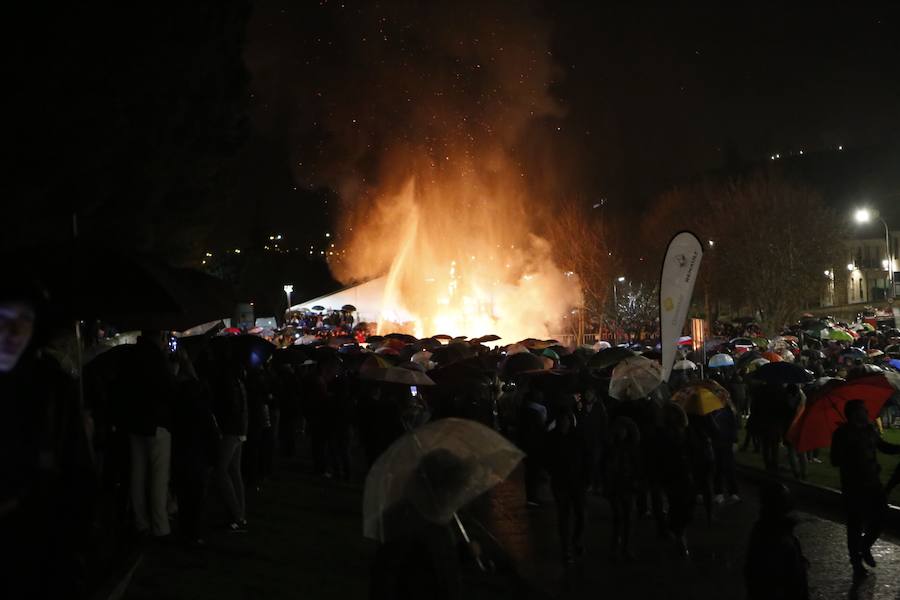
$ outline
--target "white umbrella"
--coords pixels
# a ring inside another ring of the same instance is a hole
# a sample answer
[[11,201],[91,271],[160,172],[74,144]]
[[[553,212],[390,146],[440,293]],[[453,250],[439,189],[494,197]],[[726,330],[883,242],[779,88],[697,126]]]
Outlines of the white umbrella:
[[449,524],[459,509],[506,478],[524,456],[523,452],[495,431],[477,422],[465,419],[447,418],[429,423],[411,431],[394,442],[377,460],[366,477],[363,501],[363,532],[367,538],[383,541],[409,526],[409,519],[402,518],[409,513],[399,509],[414,510],[427,520],[440,524]]
[[697,364],[689,360],[684,359],[676,362],[673,366],[673,370],[694,370],[698,369]]
[[722,353],[712,356],[709,360],[709,368],[720,368],[734,366],[734,361],[733,357],[727,354]]
[[620,400],[639,399],[647,396],[660,385],[662,379],[660,366],[657,362],[640,356],[626,358],[618,363],[612,371],[609,388],[609,395]]

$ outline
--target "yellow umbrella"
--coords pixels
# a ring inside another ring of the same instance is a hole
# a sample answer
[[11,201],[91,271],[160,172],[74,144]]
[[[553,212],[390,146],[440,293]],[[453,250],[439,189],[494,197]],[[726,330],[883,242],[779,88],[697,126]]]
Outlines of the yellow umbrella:
[[712,381],[702,381],[681,389],[672,396],[672,401],[681,406],[687,414],[702,416],[723,408],[727,405],[729,397],[728,392],[720,385]]

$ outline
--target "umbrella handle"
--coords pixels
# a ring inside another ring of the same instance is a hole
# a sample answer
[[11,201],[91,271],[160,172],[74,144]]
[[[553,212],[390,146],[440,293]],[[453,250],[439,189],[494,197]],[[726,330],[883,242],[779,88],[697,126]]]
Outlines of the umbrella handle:
[[[453,517],[458,528],[464,540],[467,544],[471,546],[472,542],[468,535],[466,530],[458,516],[457,512],[453,512]],[[475,559],[477,564],[479,568],[482,572],[486,572],[487,570],[479,555],[475,553]]]

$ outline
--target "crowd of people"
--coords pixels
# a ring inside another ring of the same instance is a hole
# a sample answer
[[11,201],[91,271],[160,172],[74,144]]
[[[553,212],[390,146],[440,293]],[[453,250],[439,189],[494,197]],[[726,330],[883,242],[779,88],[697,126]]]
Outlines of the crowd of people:
[[[204,335],[176,340],[167,332],[143,331],[136,344],[117,347],[96,356],[79,373],[72,360],[73,332],[50,329],[42,318],[47,301],[37,286],[17,287],[0,294],[3,343],[0,347],[0,381],[9,416],[3,422],[4,461],[0,504],[4,545],[20,550],[4,566],[4,581],[22,584],[23,597],[86,597],[114,556],[131,543],[170,540],[199,547],[212,527],[238,535],[254,526],[247,518],[247,499],[272,475],[280,456],[294,456],[307,441],[314,471],[324,478],[358,479],[396,439],[428,422],[449,416],[475,420],[501,432],[524,450],[524,503],[535,510],[551,500],[557,513],[560,559],[568,565],[584,553],[587,494],[603,495],[614,519],[607,543],[612,560],[633,560],[635,515],[651,515],[658,534],[685,557],[691,553],[687,535],[699,501],[707,520],[722,507],[742,501],[735,470],[735,452],[740,429],[774,472],[786,451],[795,474],[802,479],[804,463],[817,455],[793,452],[785,436],[805,398],[804,386],[756,381],[752,369],[773,360],[795,361],[811,372],[809,387],[828,375],[847,378],[895,367],[896,332],[869,332],[845,342],[798,336],[790,329],[761,348],[760,342],[726,341],[709,351],[732,358],[700,375],[701,354],[685,350],[670,381],[631,398],[609,393],[618,361],[640,354],[658,361],[654,347],[564,348],[553,341],[529,340],[489,349],[478,340],[370,336],[362,343],[348,336],[324,336],[315,342],[279,348],[251,335]],[[847,424],[836,432],[831,458],[841,472],[848,513],[848,546],[855,577],[863,578],[886,503],[874,451],[900,451],[879,438],[866,412],[847,406]],[[789,499],[781,487],[763,493],[763,514],[754,531],[748,556],[748,582],[774,543],[802,564],[787,514]],[[680,390],[703,384],[722,401],[720,409],[698,414],[671,400]],[[412,386],[396,370],[411,372],[430,385]],[[616,361],[597,361],[612,352],[625,353]]]

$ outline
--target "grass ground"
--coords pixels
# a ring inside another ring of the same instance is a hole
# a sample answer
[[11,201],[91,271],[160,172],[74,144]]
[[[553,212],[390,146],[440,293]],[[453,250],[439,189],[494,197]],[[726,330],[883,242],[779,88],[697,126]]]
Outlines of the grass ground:
[[[836,489],[840,489],[839,470],[830,464],[830,451],[826,448],[818,451],[818,458],[822,460],[821,464],[811,462],[807,466],[807,482]],[[889,455],[878,453],[878,459],[882,467],[882,479],[885,484],[900,462],[900,455]],[[738,452],[736,457],[739,464],[760,469],[764,469],[761,454],[749,451],[743,452]],[[884,432],[884,440],[894,444],[900,444],[900,429],[889,429]],[[790,476],[789,464],[784,449],[782,449],[779,465],[781,471]],[[900,506],[900,485],[893,492],[889,498],[890,503]],[[742,430],[740,442],[742,445],[745,432]]]

